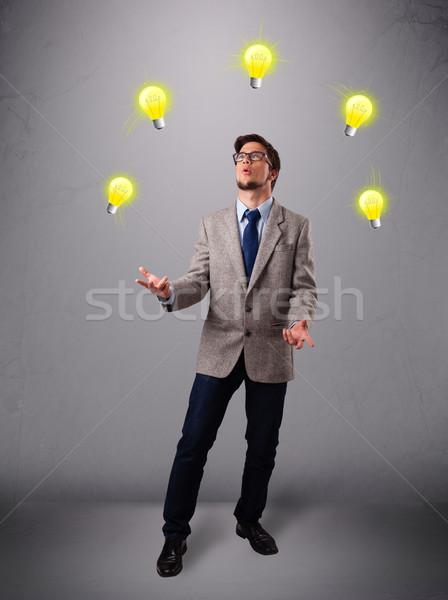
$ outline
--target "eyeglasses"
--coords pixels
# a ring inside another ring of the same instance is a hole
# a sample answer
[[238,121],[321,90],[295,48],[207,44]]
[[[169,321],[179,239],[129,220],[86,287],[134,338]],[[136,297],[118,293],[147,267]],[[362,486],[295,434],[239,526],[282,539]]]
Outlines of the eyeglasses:
[[251,161],[261,161],[265,156],[268,163],[272,168],[272,165],[268,159],[266,153],[259,151],[254,151],[249,153],[241,152],[240,152],[233,154],[234,163],[241,162],[245,158],[243,157],[248,156]]

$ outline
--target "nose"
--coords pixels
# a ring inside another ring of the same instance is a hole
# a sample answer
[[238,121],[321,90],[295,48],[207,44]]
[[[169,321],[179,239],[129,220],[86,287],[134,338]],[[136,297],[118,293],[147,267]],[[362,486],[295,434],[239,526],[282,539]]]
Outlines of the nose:
[[245,155],[243,159],[243,164],[249,163],[253,162],[249,159],[251,158],[247,155]]

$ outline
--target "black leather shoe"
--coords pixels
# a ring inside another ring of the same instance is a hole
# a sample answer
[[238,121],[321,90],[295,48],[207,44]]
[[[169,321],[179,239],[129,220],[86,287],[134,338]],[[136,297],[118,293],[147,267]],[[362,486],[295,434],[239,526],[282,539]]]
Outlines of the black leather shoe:
[[187,545],[185,540],[183,540],[172,538],[166,538],[162,551],[157,562],[157,572],[162,577],[170,577],[178,575],[181,571],[183,566],[182,563],[182,555],[187,551]]
[[269,555],[278,553],[278,549],[274,540],[271,535],[264,530],[260,523],[248,524],[237,523],[236,530],[237,535],[243,538],[247,538],[249,541],[253,549],[257,552],[264,555]]

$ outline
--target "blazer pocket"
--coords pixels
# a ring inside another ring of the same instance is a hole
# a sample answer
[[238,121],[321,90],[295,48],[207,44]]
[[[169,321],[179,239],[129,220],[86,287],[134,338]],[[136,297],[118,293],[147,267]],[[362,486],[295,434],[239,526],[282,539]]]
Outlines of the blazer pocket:
[[214,323],[223,324],[223,321],[213,316],[207,316],[206,321],[210,321]]
[[279,244],[274,247],[274,251],[288,251],[293,250],[294,246],[293,242],[288,244]]

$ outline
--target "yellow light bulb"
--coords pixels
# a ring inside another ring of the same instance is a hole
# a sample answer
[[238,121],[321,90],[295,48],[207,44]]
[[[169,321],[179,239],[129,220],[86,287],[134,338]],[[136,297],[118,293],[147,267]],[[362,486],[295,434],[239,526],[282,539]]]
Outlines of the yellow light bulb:
[[381,226],[380,217],[381,209],[383,205],[383,199],[381,194],[375,190],[366,190],[359,198],[359,205],[369,220],[372,227],[375,229],[379,228]]
[[164,112],[166,101],[166,96],[164,92],[160,87],[154,86],[148,86],[141,91],[139,95],[139,106],[146,112],[153,122],[156,129],[162,129],[165,125]]
[[347,117],[344,132],[347,136],[354,136],[358,127],[371,116],[373,108],[370,100],[366,97],[362,95],[357,95],[350,97],[346,104],[346,113]]
[[245,52],[244,59],[246,65],[249,71],[250,79],[250,84],[252,88],[257,89],[261,87],[262,79],[272,60],[272,55],[269,49],[264,45],[260,44],[256,44],[249,47]]
[[114,214],[117,212],[118,208],[123,202],[128,200],[132,196],[133,192],[133,186],[130,180],[124,177],[115,177],[110,183],[109,186],[109,203],[107,207],[107,212],[110,214]]

